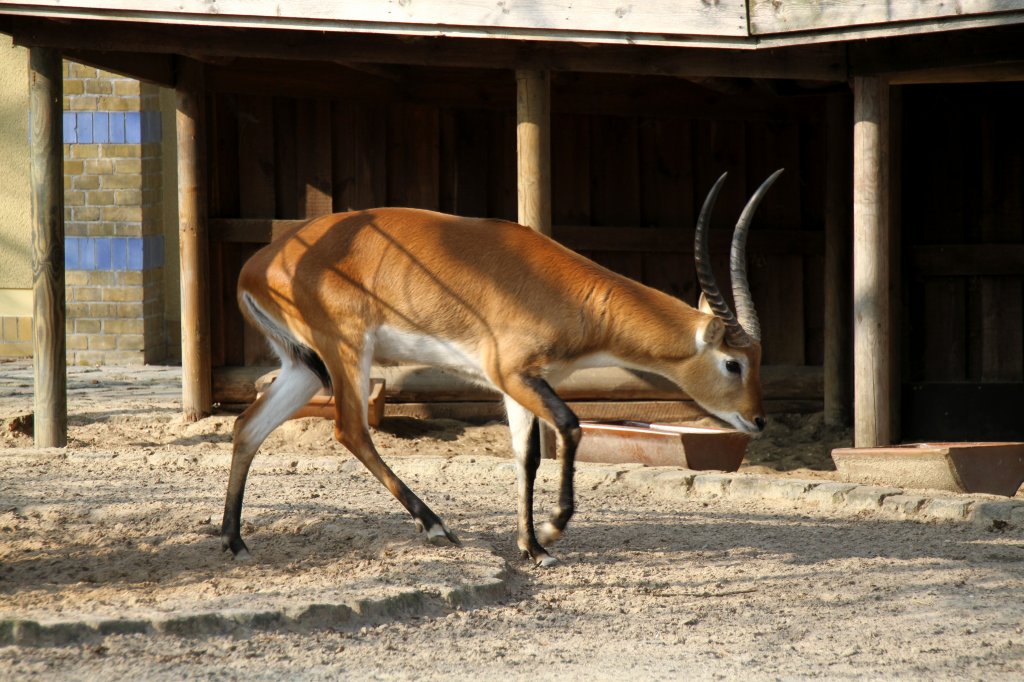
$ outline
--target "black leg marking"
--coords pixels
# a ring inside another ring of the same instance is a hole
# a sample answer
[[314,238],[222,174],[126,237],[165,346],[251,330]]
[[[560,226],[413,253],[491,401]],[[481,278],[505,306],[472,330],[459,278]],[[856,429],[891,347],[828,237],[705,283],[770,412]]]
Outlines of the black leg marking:
[[561,467],[561,475],[558,505],[550,521],[542,525],[538,534],[541,543],[545,545],[552,543],[560,537],[574,513],[574,466],[575,454],[581,435],[579,420],[564,401],[558,396],[546,381],[538,377],[528,377],[525,382],[539,395],[552,416],[559,435]]

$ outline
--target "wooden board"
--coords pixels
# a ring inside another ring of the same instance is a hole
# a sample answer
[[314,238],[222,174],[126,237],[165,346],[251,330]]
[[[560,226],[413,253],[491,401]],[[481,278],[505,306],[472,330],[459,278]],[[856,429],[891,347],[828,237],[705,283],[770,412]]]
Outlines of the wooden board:
[[332,189],[331,135],[332,125],[330,103],[324,100],[298,100],[296,111],[296,173],[298,208],[299,217],[311,218],[331,213],[333,209]]
[[722,0],[711,4],[660,0],[624,5],[617,0],[594,0],[554,3],[543,0],[524,0],[497,4],[487,0],[418,0],[414,2],[333,2],[329,0],[293,0],[285,3],[266,0],[219,0],[215,3],[203,0],[16,0],[11,4],[58,8],[63,15],[94,17],[109,19],[120,15],[145,20],[148,14],[152,19],[184,24],[194,23],[239,26],[292,26],[299,24],[316,30],[370,28],[383,33],[430,29],[429,33],[501,35],[505,33],[518,37],[571,32],[663,34],[668,27],[679,33],[738,37],[747,35],[747,13],[745,0]]
[[890,0],[833,0],[826,2],[819,0],[750,0],[750,30],[755,35],[801,31],[843,28],[858,26],[951,18],[1024,10],[1024,4],[1018,0],[962,0],[952,3],[941,0],[916,0],[912,2],[894,2]]
[[915,382],[904,384],[901,399],[903,418],[903,439],[909,441],[986,440],[1024,440],[1024,422],[1020,414],[1020,406],[1024,404],[1024,384],[1014,383]]
[[439,113],[437,108],[414,105],[402,105],[391,108],[388,127],[387,148],[387,205],[403,206],[437,210],[439,206]]
[[371,208],[385,204],[386,190],[386,140],[387,130],[386,111],[381,107],[370,105],[355,105],[344,102],[335,102],[333,109],[332,132],[332,178],[333,210],[338,212]]

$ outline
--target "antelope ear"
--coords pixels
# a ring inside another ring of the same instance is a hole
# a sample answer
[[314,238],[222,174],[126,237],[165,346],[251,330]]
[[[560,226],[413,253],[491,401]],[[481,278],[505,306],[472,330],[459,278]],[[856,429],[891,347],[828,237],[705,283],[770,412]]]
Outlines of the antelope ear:
[[699,342],[704,346],[709,346],[716,347],[721,344],[725,331],[725,324],[719,317],[711,317],[699,334]]
[[705,296],[704,292],[701,292],[699,298],[698,310],[706,314],[711,315],[715,315],[711,308]]

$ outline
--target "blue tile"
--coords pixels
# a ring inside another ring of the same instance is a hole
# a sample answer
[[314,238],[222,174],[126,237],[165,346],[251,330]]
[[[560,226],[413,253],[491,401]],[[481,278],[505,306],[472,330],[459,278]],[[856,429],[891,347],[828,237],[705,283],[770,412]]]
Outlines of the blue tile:
[[142,238],[126,238],[127,246],[127,270],[143,270],[143,242]]
[[159,111],[145,111],[141,113],[141,142],[146,143],[150,143],[159,142],[161,138],[161,120]]
[[77,120],[77,127],[76,125],[78,143],[93,143],[93,135],[92,122],[93,116],[91,112],[79,112],[76,114]]
[[78,270],[78,245],[79,239],[75,237],[67,237],[65,240],[65,270]]
[[125,143],[136,144],[141,143],[141,121],[140,112],[127,112],[125,115]]
[[97,238],[94,240],[95,246],[95,269],[100,270],[111,270],[111,238]]
[[125,143],[125,114],[122,112],[112,112],[108,114],[109,124],[109,141],[112,143]]
[[123,270],[127,269],[127,255],[126,242],[125,238],[116,237],[110,239],[111,265],[112,270]]
[[68,144],[77,143],[76,118],[74,112],[64,112],[62,117],[63,143]]
[[95,255],[94,244],[95,240],[92,238],[81,238],[79,246],[79,265],[78,269],[83,270],[95,270]]
[[92,115],[93,141],[96,143],[107,143],[109,140],[109,118],[107,113],[97,112]]

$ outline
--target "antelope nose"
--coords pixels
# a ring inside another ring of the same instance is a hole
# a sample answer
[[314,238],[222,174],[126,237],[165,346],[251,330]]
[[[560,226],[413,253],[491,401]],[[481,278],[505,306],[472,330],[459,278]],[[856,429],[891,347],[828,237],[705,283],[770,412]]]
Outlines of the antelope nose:
[[758,430],[759,431],[763,431],[766,425],[766,421],[764,417],[758,416],[754,418],[754,422]]

